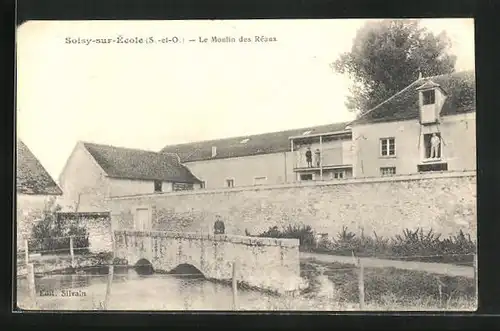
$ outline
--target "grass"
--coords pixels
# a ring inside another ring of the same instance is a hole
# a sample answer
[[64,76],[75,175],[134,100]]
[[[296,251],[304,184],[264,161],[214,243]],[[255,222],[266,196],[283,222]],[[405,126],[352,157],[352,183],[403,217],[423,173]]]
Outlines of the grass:
[[[365,299],[366,309],[379,310],[472,310],[476,309],[475,289],[473,280],[463,277],[439,276],[417,271],[402,270],[393,268],[365,268],[364,277]],[[310,286],[304,295],[313,296],[325,287],[325,283],[330,284],[332,295],[337,300],[339,305],[347,306],[359,303],[358,276],[354,265],[335,263],[323,263],[313,260],[306,260],[301,262],[301,276],[309,280]]]

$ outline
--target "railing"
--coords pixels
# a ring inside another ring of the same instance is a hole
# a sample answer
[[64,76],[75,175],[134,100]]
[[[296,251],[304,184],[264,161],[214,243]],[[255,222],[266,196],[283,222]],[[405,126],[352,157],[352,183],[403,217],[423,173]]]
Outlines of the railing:
[[[322,153],[320,150],[319,159],[317,154],[315,154],[315,150],[311,149],[312,157],[312,167],[316,168],[341,165],[344,164],[344,152],[342,147],[337,147],[333,148],[323,148]],[[295,161],[294,164],[294,168],[307,168],[308,165],[305,153],[308,149],[302,148],[294,152]]]

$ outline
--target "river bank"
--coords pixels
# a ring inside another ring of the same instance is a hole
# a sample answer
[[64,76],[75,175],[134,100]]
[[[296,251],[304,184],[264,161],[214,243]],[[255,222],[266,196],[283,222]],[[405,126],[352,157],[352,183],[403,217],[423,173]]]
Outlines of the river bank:
[[[401,270],[394,268],[365,268],[364,278],[365,298],[365,310],[381,311],[402,310],[407,311],[436,310],[462,310],[472,311],[476,309],[475,289],[473,280],[465,277],[455,277],[438,275],[411,270]],[[344,263],[329,263],[308,258],[301,258],[300,265],[302,278],[307,286],[299,292],[284,295],[251,287],[242,283],[238,283],[238,292],[244,295],[258,295],[267,302],[264,310],[328,310],[351,311],[359,310],[358,274],[354,264]],[[71,258],[67,256],[44,256],[34,261],[36,277],[39,281],[45,278],[67,276],[73,280],[67,286],[77,289],[81,282],[74,282],[73,277],[103,278],[103,282],[107,278],[108,266],[112,261],[111,254],[105,254],[91,256],[83,255],[75,256],[75,265],[71,266]],[[170,272],[158,272],[144,278],[179,277],[187,281],[189,277],[193,281],[205,281],[220,291],[228,291],[231,297],[231,285],[229,281],[216,281],[207,279],[202,275],[187,277],[180,277],[183,273],[193,274],[195,272],[177,269]],[[127,275],[131,266],[118,265],[115,275]],[[43,298],[41,309],[45,309],[43,302],[57,302],[57,299]],[[126,281],[126,277],[116,277],[118,281]],[[140,278],[133,277],[134,282]],[[85,300],[85,308],[89,305]],[[254,303],[247,307],[255,307]],[[73,300],[71,306],[76,305]]]
[[[445,276],[412,270],[402,270],[394,268],[364,268],[364,295],[365,309],[374,310],[462,310],[473,311],[477,309],[477,304],[474,280],[466,277]],[[312,259],[301,259],[301,276],[309,281],[308,292],[313,293],[326,290],[331,292],[331,297],[341,305],[359,304],[358,271],[354,264],[333,262],[329,263]]]

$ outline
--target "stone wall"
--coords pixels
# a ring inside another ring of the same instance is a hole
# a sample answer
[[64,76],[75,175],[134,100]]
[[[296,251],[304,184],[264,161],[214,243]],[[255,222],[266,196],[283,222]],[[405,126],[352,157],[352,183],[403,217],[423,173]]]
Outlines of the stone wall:
[[253,286],[279,291],[291,291],[296,290],[301,286],[299,256],[299,239],[283,239],[255,238],[239,236],[198,234],[194,233],[156,232],[126,231],[115,231],[116,257],[127,259],[129,264],[134,265],[141,259],[147,259],[152,265],[155,270],[169,271],[182,264],[189,264],[195,267],[203,273],[205,277],[222,280],[228,280],[232,279],[233,263],[237,262],[237,279]]
[[107,252],[113,251],[111,224],[109,213],[103,212],[101,213],[59,213],[59,217],[68,222],[77,222],[78,224],[86,229],[89,237],[89,249],[92,253]]
[[439,233],[444,236],[455,234],[461,230],[476,237],[476,172],[446,172],[379,178],[360,178],[331,181],[256,187],[156,194],[117,198],[110,200],[112,222],[117,229],[133,228],[135,209],[138,206],[151,208],[152,228],[158,230],[198,232],[211,233],[217,214],[225,223],[226,233],[244,235],[246,230],[253,234],[258,234],[275,225],[302,224],[310,225],[316,231],[336,237],[345,225],[351,231],[368,235],[375,231],[379,236],[390,236],[401,233],[406,228],[415,229],[419,227]]
[[16,201],[16,219],[17,225],[16,229],[17,239],[16,241],[17,251],[21,251],[24,250],[24,239],[31,239],[32,229],[35,223],[41,220],[44,210],[52,197],[40,195],[35,195],[17,194]]

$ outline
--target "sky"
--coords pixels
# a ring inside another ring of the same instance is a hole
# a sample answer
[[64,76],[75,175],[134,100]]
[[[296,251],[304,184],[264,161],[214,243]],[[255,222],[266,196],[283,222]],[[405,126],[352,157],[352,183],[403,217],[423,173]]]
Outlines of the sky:
[[[367,21],[358,19],[336,20],[158,21],[90,21],[74,22],[52,21],[31,21],[20,26],[17,33],[17,134],[37,157],[53,178],[57,180],[76,143],[82,141],[158,151],[166,145],[203,140],[263,133],[352,120],[354,116],[344,105],[350,83],[348,78],[333,71],[330,65],[343,53],[350,51],[356,32]],[[456,71],[474,69],[474,31],[472,19],[424,19],[421,25],[436,33],[446,31],[453,43],[451,52],[457,56]],[[184,43],[128,44],[81,44],[66,43],[66,38],[115,38],[120,35],[125,38],[184,39]],[[200,43],[199,38],[234,37],[274,37],[277,41],[254,43]]]

